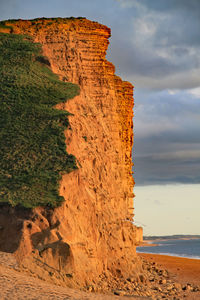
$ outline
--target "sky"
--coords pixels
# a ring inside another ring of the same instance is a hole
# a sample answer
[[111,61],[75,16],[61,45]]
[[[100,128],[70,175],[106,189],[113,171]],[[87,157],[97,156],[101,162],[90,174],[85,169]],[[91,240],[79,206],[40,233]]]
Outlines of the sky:
[[200,210],[199,198],[200,184],[200,58],[200,0],[72,0],[0,0],[0,20],[20,18],[25,19],[40,17],[59,17],[82,16],[106,25],[111,28],[112,32],[107,58],[116,65],[116,74],[135,85],[134,131],[135,137],[133,155],[134,162],[135,194],[135,223],[144,227],[144,235],[192,234],[200,234],[200,219],[197,214]]

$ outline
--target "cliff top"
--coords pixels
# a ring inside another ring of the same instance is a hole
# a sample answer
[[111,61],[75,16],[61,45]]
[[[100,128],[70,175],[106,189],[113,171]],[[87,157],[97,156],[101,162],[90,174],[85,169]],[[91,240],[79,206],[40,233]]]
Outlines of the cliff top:
[[0,32],[13,33],[18,33],[18,28],[36,28],[34,29],[39,30],[41,29],[46,30],[50,27],[64,28],[67,28],[72,27],[73,30],[75,25],[80,30],[82,29],[80,28],[89,29],[95,31],[103,30],[103,31],[108,33],[108,37],[110,37],[111,33],[111,31],[108,27],[97,22],[88,20],[84,17],[79,17],[75,18],[73,17],[67,18],[63,18],[57,17],[59,18],[37,18],[28,20],[16,19],[6,20],[0,21]]

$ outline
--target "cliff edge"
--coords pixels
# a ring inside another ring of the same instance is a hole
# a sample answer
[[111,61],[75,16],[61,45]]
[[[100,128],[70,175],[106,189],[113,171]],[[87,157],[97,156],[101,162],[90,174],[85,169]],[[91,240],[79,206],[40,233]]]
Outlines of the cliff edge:
[[67,152],[74,155],[77,160],[78,169],[62,176],[60,184],[60,194],[65,200],[60,207],[54,209],[41,207],[30,210],[5,206],[0,209],[0,251],[14,252],[22,267],[27,271],[37,275],[41,278],[70,286],[85,285],[97,280],[101,274],[118,276],[123,277],[134,276],[140,267],[136,253],[137,229],[133,224],[133,191],[134,181],[132,176],[133,114],[133,86],[129,83],[123,81],[114,74],[115,70],[114,66],[105,58],[110,36],[110,28],[83,18],[72,19],[39,19],[28,21],[6,21],[4,28],[0,28],[0,32],[28,35],[32,36],[33,40],[41,44],[44,55],[48,58],[52,71],[57,74],[62,81],[74,83],[80,85],[80,94],[66,103],[58,104],[57,108],[68,111],[74,115],[69,117],[70,128],[65,131]]

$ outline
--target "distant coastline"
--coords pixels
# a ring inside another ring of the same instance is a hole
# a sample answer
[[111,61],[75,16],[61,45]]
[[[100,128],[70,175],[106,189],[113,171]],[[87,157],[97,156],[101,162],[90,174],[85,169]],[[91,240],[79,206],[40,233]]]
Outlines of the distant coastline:
[[156,243],[155,244],[153,240],[144,240],[144,241],[139,243],[137,247],[154,247],[159,245]]
[[172,240],[187,240],[200,239],[200,235],[169,235],[165,236],[144,236],[143,239],[145,243],[143,244],[145,244],[149,242],[156,241],[161,240],[159,241]]
[[188,235],[186,236],[182,236],[178,238],[171,238],[168,236],[165,238],[160,239],[162,238],[144,240],[144,244],[137,247],[137,252],[140,253],[146,253],[165,255],[170,256],[183,257],[193,259],[200,259],[200,237],[196,236],[192,236],[190,239]]

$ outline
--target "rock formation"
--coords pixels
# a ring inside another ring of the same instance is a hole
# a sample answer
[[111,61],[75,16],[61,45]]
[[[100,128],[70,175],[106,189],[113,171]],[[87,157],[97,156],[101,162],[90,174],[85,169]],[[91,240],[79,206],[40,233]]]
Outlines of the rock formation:
[[133,193],[132,160],[131,156],[133,141],[133,88],[131,84],[123,81],[114,74],[115,70],[114,66],[105,59],[111,29],[97,23],[82,18],[72,19],[42,19],[27,21],[6,22],[6,26],[12,26],[7,31],[17,34],[31,35],[35,41],[42,44],[43,54],[48,58],[53,72],[58,74],[61,80],[76,83],[80,86],[80,95],[57,107],[73,114],[70,118],[71,129],[65,131],[67,152],[73,154],[77,158],[78,170],[63,176],[60,185],[60,194],[64,196],[65,200],[61,207],[54,209],[38,208],[28,212],[19,208],[10,208],[6,206],[0,210],[1,239],[0,250],[15,252],[16,256],[23,266],[43,278],[47,278],[73,286],[77,283],[84,285],[98,278],[101,273],[110,273],[119,276],[133,276],[139,266],[135,248],[137,241],[137,229],[133,224]]
[[143,243],[143,227],[137,227],[136,241],[137,245],[139,245]]

